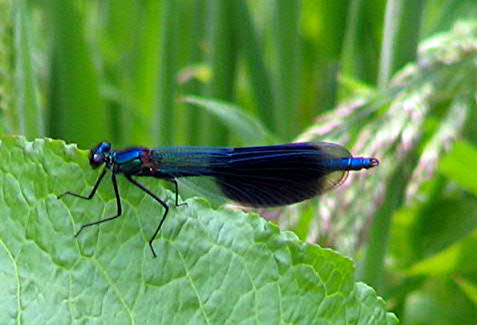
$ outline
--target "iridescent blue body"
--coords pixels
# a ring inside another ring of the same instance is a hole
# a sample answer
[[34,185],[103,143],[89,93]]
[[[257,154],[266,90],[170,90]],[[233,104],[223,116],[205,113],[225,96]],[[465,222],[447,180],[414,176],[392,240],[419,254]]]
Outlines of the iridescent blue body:
[[82,226],[81,230],[85,227],[120,217],[122,209],[115,175],[122,174],[132,183],[143,190],[164,206],[166,210],[154,235],[149,243],[155,257],[152,242],[157,234],[168,212],[168,205],[149,190],[135,180],[131,176],[146,176],[172,181],[176,187],[176,206],[178,200],[176,179],[187,177],[208,177],[212,179],[225,197],[242,204],[254,207],[269,207],[286,205],[304,201],[340,185],[346,178],[348,171],[372,168],[380,164],[376,158],[354,157],[343,147],[336,144],[323,142],[311,143],[297,143],[269,146],[233,148],[229,147],[167,147],[152,149],[136,147],[120,151],[111,149],[110,143],[102,142],[90,151],[90,165],[95,168],[106,165],[89,196],[85,197],[71,192],[64,193],[87,199],[92,198],[107,170],[110,170],[118,204],[118,215]]

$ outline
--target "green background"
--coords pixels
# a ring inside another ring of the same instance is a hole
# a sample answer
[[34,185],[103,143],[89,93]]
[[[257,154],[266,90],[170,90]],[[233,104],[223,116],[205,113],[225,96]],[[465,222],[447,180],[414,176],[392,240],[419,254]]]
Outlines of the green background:
[[[62,139],[85,150],[102,140],[110,140],[116,148],[132,145],[156,146],[175,145],[250,145],[300,141],[332,141],[346,146],[355,156],[376,156],[382,163],[377,169],[352,174],[338,190],[301,205],[270,211],[257,211],[283,229],[292,230],[302,240],[333,248],[354,261],[357,271],[338,265],[335,270],[350,272],[377,291],[386,301],[387,310],[396,314],[402,324],[473,324],[477,316],[477,268],[475,264],[477,213],[477,155],[476,102],[477,5],[474,0],[446,1],[275,0],[83,1],[0,0],[0,127],[4,135],[24,135],[29,140],[47,137]],[[129,273],[137,263],[150,264],[146,242],[154,226],[142,224],[162,210],[124,182],[120,182],[123,197],[127,198],[126,219],[83,233],[77,241],[71,236],[80,225],[115,212],[111,186],[102,186],[97,199],[85,203],[71,198],[57,202],[56,195],[65,190],[87,192],[98,174],[87,166],[86,153],[57,142],[27,142],[22,138],[1,138],[2,184],[0,243],[3,247],[0,270],[14,307],[0,302],[0,308],[12,323],[43,323],[38,313],[66,308],[61,320],[104,323],[119,309],[113,301],[108,309],[107,293],[114,291],[128,311],[124,323],[172,322],[170,315],[142,313],[134,298],[148,280],[142,276],[148,272]],[[163,238],[177,238],[174,228],[187,221],[237,219],[225,210],[212,210],[202,201],[191,201],[185,212],[175,209]],[[240,214],[230,233],[245,231],[242,223],[268,229],[299,246],[297,239],[288,233],[278,233],[272,224]],[[255,302],[252,317],[243,310],[242,323],[261,323],[261,310],[277,307]],[[150,307],[172,299],[188,302],[179,289],[161,292],[161,300],[141,303]],[[370,289],[349,276],[345,297],[357,297]],[[228,314],[227,307],[216,315],[193,304],[188,306],[219,325]],[[290,295],[294,301],[326,280],[312,279],[309,285]],[[312,268],[314,277],[324,270],[313,264],[315,253],[307,252],[303,263]],[[90,271],[81,268],[96,267],[113,287],[97,279],[102,276],[81,278]],[[166,253],[158,258],[159,269],[166,269],[177,258]],[[203,323],[181,314],[175,323]],[[307,323],[306,318],[282,318],[283,323]],[[226,255],[217,257],[217,268],[230,262]],[[325,305],[310,298],[306,309]],[[274,240],[270,239],[270,256],[276,256]],[[147,184],[161,193],[161,186],[148,180]],[[133,277],[136,284],[127,289],[127,277]],[[208,273],[199,280],[219,281]],[[370,307],[379,300],[371,292]],[[200,233],[187,233],[184,242]],[[23,286],[10,286],[12,277]],[[34,297],[43,297],[36,310]],[[237,244],[239,250],[253,243]],[[227,287],[231,294],[243,294]],[[61,285],[50,287],[59,278]],[[205,227],[211,235],[217,230]]]

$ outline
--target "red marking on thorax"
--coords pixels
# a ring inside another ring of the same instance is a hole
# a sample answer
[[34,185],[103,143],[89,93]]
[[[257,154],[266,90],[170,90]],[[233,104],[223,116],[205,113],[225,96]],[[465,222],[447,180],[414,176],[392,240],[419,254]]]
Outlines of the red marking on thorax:
[[153,162],[152,157],[153,153],[152,150],[146,149],[142,151],[140,158],[143,164],[147,167],[148,167],[152,175],[156,174],[158,171],[159,164],[156,160],[156,162]]

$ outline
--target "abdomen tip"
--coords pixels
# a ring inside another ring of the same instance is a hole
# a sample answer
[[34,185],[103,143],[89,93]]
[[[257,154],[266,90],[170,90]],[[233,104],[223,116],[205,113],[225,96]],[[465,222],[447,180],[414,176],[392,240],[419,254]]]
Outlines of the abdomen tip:
[[375,167],[379,165],[379,160],[376,158],[371,158],[370,160],[371,164],[371,167]]

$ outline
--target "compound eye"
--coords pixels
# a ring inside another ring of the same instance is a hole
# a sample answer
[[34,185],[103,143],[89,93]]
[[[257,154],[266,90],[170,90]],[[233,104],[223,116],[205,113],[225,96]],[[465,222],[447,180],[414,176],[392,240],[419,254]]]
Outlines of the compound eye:
[[92,153],[91,152],[89,161],[91,166],[94,168],[96,168],[102,165],[105,161],[105,159],[104,154],[100,153]]
[[89,156],[89,161],[90,165],[94,168],[96,168],[100,166],[105,163],[106,159],[106,156],[110,154],[109,153],[111,149],[111,144],[108,142],[102,142],[92,149],[91,150]]
[[91,159],[90,161],[92,165],[100,166],[101,165],[104,163],[104,156],[105,155],[96,153],[97,154],[93,154]]

